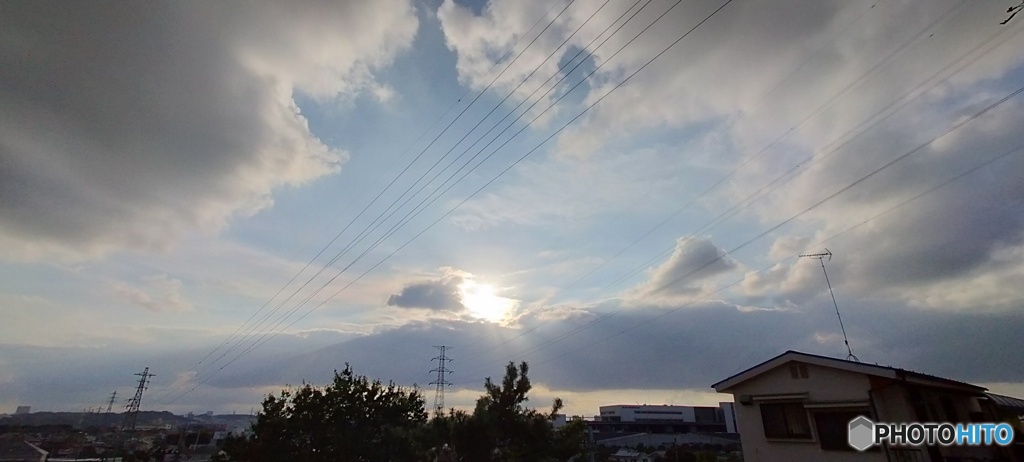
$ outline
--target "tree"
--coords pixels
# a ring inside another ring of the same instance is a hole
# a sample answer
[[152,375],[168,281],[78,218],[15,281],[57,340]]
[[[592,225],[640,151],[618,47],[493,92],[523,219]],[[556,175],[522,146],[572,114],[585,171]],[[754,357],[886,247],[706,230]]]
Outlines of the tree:
[[696,462],[697,458],[694,453],[682,446],[673,445],[669,448],[661,459],[664,462]]
[[526,407],[529,392],[532,387],[528,375],[528,363],[522,362],[518,367],[511,361],[506,367],[505,375],[500,385],[488,378],[484,381],[485,394],[478,399],[472,415],[456,410],[445,417],[450,428],[451,442],[455,451],[463,460],[484,461],[530,461],[565,460],[581,452],[584,446],[585,422],[574,421],[559,429],[554,429],[552,420],[564,404],[556,397],[550,412],[545,414]]
[[314,462],[416,460],[418,453],[413,435],[427,420],[423,396],[418,390],[399,387],[391,383],[384,385],[378,380],[370,381],[364,376],[356,376],[347,363],[345,369],[339,373],[335,371],[333,383],[322,388],[303,383],[302,387],[283,390],[279,396],[268,395],[262,404],[262,409],[252,427],[253,435],[246,439],[232,439],[224,445],[224,451],[231,460],[253,462],[291,460],[300,460]]

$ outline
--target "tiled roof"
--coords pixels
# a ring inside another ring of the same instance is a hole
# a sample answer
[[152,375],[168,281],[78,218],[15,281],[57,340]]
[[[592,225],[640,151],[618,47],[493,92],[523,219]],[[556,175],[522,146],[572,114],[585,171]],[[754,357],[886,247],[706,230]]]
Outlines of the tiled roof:
[[712,385],[717,391],[722,391],[778,366],[793,360],[800,360],[825,366],[852,371],[865,374],[893,378],[903,380],[934,382],[934,384],[967,389],[978,392],[986,392],[986,388],[959,381],[899,368],[874,364],[870,364],[790,350]]
[[987,397],[992,400],[996,407],[1020,414],[1024,414],[1024,400],[1008,396],[991,393],[986,393]]

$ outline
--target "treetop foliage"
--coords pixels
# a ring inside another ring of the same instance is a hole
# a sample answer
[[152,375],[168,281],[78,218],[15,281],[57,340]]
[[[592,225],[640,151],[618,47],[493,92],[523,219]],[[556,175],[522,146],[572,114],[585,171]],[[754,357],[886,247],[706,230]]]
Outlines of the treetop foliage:
[[552,420],[563,404],[557,397],[549,414],[525,407],[531,387],[527,363],[522,362],[518,367],[510,361],[500,385],[487,378],[484,384],[484,394],[478,399],[473,414],[453,409],[428,421],[423,394],[416,388],[402,387],[356,375],[348,364],[341,372],[336,371],[332,383],[322,388],[307,384],[265,397],[250,437],[229,439],[224,446],[224,453],[214,459],[253,462],[289,460],[319,461],[428,461],[432,462],[477,461],[564,461],[584,450],[585,423],[572,421],[558,430],[553,427]]

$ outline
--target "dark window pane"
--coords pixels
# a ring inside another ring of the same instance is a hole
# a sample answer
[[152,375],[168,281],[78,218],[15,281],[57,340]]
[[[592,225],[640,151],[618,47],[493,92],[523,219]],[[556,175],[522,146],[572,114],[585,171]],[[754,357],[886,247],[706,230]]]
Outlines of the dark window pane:
[[810,439],[811,435],[806,412],[801,403],[762,403],[760,406],[765,434],[766,438],[795,439]]
[[815,425],[821,449],[833,451],[855,451],[848,444],[848,425],[850,421],[861,415],[868,416],[868,410],[859,411],[855,410],[831,410],[829,411],[820,411],[814,413]]

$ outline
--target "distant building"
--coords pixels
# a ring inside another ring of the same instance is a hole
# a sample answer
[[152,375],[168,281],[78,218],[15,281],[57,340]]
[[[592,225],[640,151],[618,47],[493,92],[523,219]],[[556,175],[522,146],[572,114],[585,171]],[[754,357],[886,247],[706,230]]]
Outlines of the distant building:
[[595,443],[606,446],[634,447],[638,445],[653,446],[691,444],[713,444],[734,445],[738,444],[738,436],[726,434],[730,427],[736,428],[730,403],[724,403],[726,407],[662,405],[609,405],[600,407],[600,414],[591,421],[587,421],[588,430]]
[[987,393],[985,388],[962,382],[886,366],[873,365],[793,351],[789,351],[712,385],[719,392],[733,394],[735,401],[735,420],[741,438],[744,460],[758,462],[809,460],[822,461],[899,461],[932,462],[959,460],[998,460],[1024,462],[1023,438],[1018,434],[1015,445],[1006,448],[991,446],[888,446],[857,452],[848,445],[847,426],[852,419],[863,415],[877,422],[947,422],[954,423],[1014,421],[1021,434],[1019,416],[1024,414],[1024,401]]
[[18,415],[29,414],[31,410],[31,406],[17,406],[15,413],[15,415]]
[[730,402],[720,402],[719,406],[723,413],[723,418],[726,425],[726,433],[738,433],[736,422],[734,403]]
[[601,421],[627,422],[658,421],[713,422],[722,420],[718,418],[719,408],[711,407],[701,407],[670,405],[611,405],[600,407],[600,417]]
[[553,428],[558,429],[564,427],[568,422],[566,414],[555,414],[552,420]]

